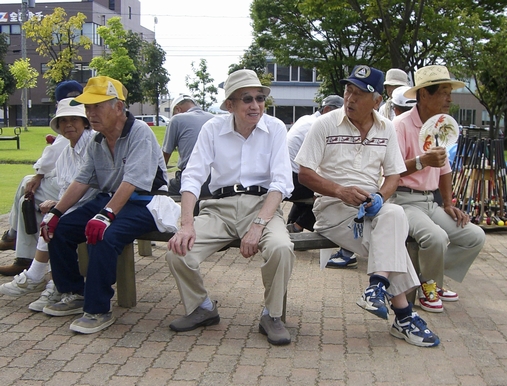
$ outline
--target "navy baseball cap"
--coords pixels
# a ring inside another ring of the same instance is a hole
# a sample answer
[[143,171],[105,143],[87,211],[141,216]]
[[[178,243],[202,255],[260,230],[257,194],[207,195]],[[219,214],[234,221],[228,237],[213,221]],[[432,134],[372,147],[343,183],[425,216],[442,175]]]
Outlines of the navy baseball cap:
[[[68,81],[63,81],[58,84],[55,90],[55,98],[57,102],[61,100],[73,96],[71,97],[77,96],[83,92],[83,86],[75,80],[66,80]],[[69,95],[70,93],[74,93],[73,95]]]
[[340,80],[340,84],[345,84],[352,83],[363,91],[372,93],[377,91],[380,95],[383,92],[384,74],[383,72],[375,68],[364,65],[359,65],[354,67],[351,74],[348,78]]

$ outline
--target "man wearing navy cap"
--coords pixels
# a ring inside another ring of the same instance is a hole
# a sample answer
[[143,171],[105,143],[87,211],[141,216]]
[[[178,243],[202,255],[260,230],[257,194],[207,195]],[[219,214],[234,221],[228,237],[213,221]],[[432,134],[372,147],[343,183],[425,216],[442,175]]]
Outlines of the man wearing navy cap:
[[[333,111],[318,119],[308,134],[295,160],[300,166],[299,181],[318,194],[314,207],[316,217],[315,230],[332,241],[361,256],[368,256],[367,272],[370,276],[370,284],[357,302],[360,307],[384,319],[388,319],[389,297],[396,317],[390,331],[391,335],[418,346],[429,347],[439,345],[439,338],[428,329],[425,322],[412,310],[412,305],[408,303],[405,293],[420,285],[419,281],[404,243],[408,233],[408,222],[401,206],[383,202],[396,190],[401,173],[406,169],[398,144],[395,130],[391,122],[376,111],[381,103],[384,78],[383,72],[365,65],[355,66],[349,78],[341,80],[345,87],[343,108]],[[385,177],[380,185],[381,177]]]

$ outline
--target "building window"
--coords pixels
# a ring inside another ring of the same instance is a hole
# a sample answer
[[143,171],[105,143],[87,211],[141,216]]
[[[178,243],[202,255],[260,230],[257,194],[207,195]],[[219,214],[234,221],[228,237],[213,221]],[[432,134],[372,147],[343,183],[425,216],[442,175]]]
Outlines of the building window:
[[462,125],[464,126],[468,126],[471,124],[475,124],[476,120],[476,111],[471,109],[460,109],[459,114],[459,118],[458,122]]
[[302,82],[313,82],[313,69],[309,69],[301,68],[300,66],[300,76],[299,81]]
[[0,33],[4,33],[8,35],[20,35],[21,33],[21,26],[18,24],[14,24],[10,25],[1,25],[0,28]]
[[74,68],[72,71],[71,78],[76,81],[83,84],[86,84],[87,82],[93,75],[92,69],[89,67],[89,63],[76,63],[75,65],[74,63]]
[[115,9],[115,0],[109,0],[109,9],[114,11]]
[[306,69],[302,67],[296,66],[283,66],[273,63],[269,63],[267,66],[267,72],[273,75],[274,81],[285,82],[289,81],[292,82],[314,82],[314,69]]
[[277,65],[276,68],[276,73],[275,80],[278,81],[289,81],[290,79],[290,67],[285,66],[281,66]]
[[295,106],[295,121],[296,121],[303,116],[308,115],[310,115],[314,113],[314,108],[311,106]]
[[131,6],[128,6],[128,16],[129,20],[132,19],[132,10]]
[[294,123],[294,119],[293,106],[276,106],[274,112],[275,110],[275,116],[281,120],[287,125],[291,125]]
[[82,35],[83,35],[89,38],[94,45],[101,45],[101,40],[100,36],[97,32],[97,27],[98,29],[99,25],[95,23],[84,23],[82,30]]

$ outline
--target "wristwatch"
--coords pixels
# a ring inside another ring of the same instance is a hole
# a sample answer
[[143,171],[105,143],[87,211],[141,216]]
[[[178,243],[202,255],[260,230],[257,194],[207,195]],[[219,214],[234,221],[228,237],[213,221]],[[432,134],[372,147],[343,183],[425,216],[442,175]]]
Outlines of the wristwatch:
[[257,217],[253,222],[254,224],[258,224],[262,226],[266,226],[268,223],[269,222],[259,217]]
[[420,156],[416,156],[415,161],[416,170],[418,170],[418,171],[423,169],[423,167],[422,163],[420,159]]

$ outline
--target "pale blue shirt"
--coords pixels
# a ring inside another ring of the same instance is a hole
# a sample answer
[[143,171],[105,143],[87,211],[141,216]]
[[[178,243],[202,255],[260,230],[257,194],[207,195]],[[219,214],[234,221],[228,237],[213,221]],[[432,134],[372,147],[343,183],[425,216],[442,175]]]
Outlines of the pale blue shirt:
[[199,197],[201,187],[211,172],[210,192],[213,192],[220,188],[240,184],[245,187],[252,186],[261,186],[270,191],[279,191],[283,197],[289,197],[293,189],[292,173],[286,138],[287,131],[283,122],[264,113],[253,131],[247,139],[234,130],[234,115],[230,115],[218,116],[205,123],[202,128],[186,168],[182,175],[181,192],[188,191]]

